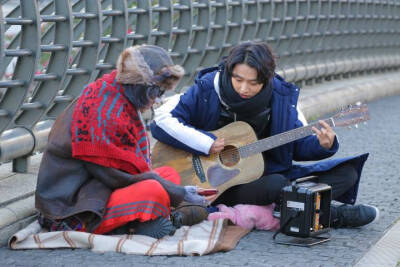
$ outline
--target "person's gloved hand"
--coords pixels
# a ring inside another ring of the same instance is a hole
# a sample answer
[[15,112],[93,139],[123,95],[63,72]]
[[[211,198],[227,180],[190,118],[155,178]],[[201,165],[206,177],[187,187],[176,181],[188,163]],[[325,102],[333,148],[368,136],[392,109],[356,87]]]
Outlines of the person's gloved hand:
[[208,202],[204,196],[202,196],[198,195],[197,190],[197,186],[184,186],[186,193],[185,191],[184,201],[195,204],[207,206],[208,204]]

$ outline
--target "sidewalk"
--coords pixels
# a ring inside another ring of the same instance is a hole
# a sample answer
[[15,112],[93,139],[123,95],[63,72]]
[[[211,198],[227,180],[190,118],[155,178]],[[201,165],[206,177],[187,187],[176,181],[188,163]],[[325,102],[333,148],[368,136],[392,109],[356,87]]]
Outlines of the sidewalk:
[[[366,264],[373,263],[372,258],[384,260],[381,246],[384,252],[389,252],[388,245],[392,245],[392,253],[388,253],[387,257],[389,264],[385,265],[382,261],[373,266],[393,266],[393,261],[400,260],[400,243],[400,225],[398,221],[388,231],[387,229],[400,215],[400,210],[396,210],[398,202],[382,202],[385,198],[382,192],[377,191],[374,197],[374,186],[379,186],[380,183],[373,180],[365,180],[360,190],[368,191],[367,196],[361,196],[361,200],[387,209],[383,214],[383,224],[370,227],[369,231],[334,230],[335,240],[323,246],[312,248],[327,260],[332,256],[325,255],[321,248],[332,250],[333,258],[337,252],[346,254],[346,248],[351,251],[356,250],[355,254],[347,256],[358,259],[365,255],[359,262],[359,266],[367,266]],[[321,86],[309,87],[302,89],[300,99],[301,108],[307,118],[316,118],[348,104],[360,101],[369,101],[390,95],[400,94],[400,75],[396,73],[387,73],[355,80],[344,81],[340,85],[328,84]],[[32,156],[29,174],[19,174],[11,173],[11,164],[4,164],[0,166],[0,241],[3,246],[11,234],[21,228],[34,219],[34,200],[33,196],[36,183],[36,175],[40,161],[41,155]],[[284,255],[289,252],[298,253],[300,265],[306,259],[301,259],[304,251],[294,248],[287,251],[276,247],[272,244],[266,244],[266,239],[270,238],[271,232],[252,232],[239,245],[237,250],[232,251],[230,255],[238,255],[243,257],[247,255],[264,255],[264,249],[273,255],[275,251]],[[377,162],[381,166],[388,168],[397,167],[397,173],[400,173],[400,167]],[[370,170],[367,165],[366,172],[370,171],[378,178],[381,174],[374,170]],[[282,260],[280,255],[279,257],[270,257],[272,262]],[[361,241],[357,251],[354,241]],[[289,259],[293,258],[291,253],[287,260],[282,262],[290,264]],[[366,254],[364,253],[375,243],[377,244]],[[398,174],[395,178],[393,172],[390,179],[399,179]],[[177,264],[183,264],[188,261],[183,259]],[[337,264],[342,260],[348,260],[345,255],[343,259],[338,259]],[[316,259],[310,256],[307,260],[312,261]],[[379,146],[375,149],[384,149],[378,144],[373,144]],[[391,204],[394,212],[388,210]],[[352,143],[361,142],[357,138]],[[250,263],[257,263],[254,258]],[[355,154],[354,150],[347,153]],[[396,193],[400,188],[393,189]],[[368,233],[367,237],[361,236]]]

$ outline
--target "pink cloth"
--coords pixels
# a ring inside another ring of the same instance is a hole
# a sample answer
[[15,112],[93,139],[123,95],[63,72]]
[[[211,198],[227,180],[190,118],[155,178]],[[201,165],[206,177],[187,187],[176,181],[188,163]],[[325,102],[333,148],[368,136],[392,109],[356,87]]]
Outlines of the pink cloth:
[[273,216],[272,212],[276,204],[272,204],[267,206],[249,205],[239,204],[232,207],[228,207],[222,204],[216,206],[219,208],[219,212],[214,212],[208,215],[208,220],[214,220],[222,218],[225,219],[230,219],[233,223],[246,229],[253,229],[253,228],[261,230],[275,230],[279,229],[279,220]]

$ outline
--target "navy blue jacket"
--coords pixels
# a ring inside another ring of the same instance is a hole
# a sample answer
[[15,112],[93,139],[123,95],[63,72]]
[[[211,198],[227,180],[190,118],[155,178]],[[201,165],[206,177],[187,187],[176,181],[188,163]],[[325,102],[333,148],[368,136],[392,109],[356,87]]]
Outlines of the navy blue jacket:
[[[209,132],[217,129],[217,123],[221,110],[218,81],[219,74],[216,67],[201,70],[194,84],[181,96],[177,95],[156,111],[155,119],[151,126],[152,135],[158,140],[178,148],[200,155],[206,155],[217,136]],[[331,149],[326,149],[321,146],[316,136],[311,135],[268,151],[268,157],[266,161],[266,174],[281,173],[291,180],[309,175],[314,172],[327,171],[341,163],[348,161],[354,164],[358,172],[359,176],[356,184],[338,200],[347,203],[353,204],[356,199],[362,168],[369,154],[353,157],[327,160],[308,165],[294,164],[293,161],[321,160],[334,155],[339,148],[339,144],[336,138]],[[272,108],[270,136],[303,126],[303,124],[298,118],[297,103],[299,95],[299,88],[294,85],[283,80],[280,76],[276,75],[273,81]]]

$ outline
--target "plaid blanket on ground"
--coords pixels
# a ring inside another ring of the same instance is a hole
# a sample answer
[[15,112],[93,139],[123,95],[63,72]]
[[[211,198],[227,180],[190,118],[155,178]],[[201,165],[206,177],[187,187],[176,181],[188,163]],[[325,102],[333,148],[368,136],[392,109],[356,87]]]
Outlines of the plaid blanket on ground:
[[217,220],[213,221],[204,221],[201,223],[190,227],[186,226],[179,228],[173,236],[167,236],[158,240],[147,236],[139,235],[123,235],[119,236],[105,235],[98,235],[84,232],[70,231],[48,232],[44,231],[37,221],[34,222],[11,237],[9,243],[10,249],[38,249],[61,248],[86,248],[96,252],[107,252],[111,251],[129,254],[148,255],[203,255],[221,251],[228,251],[234,249],[239,240],[250,231],[233,225],[228,225],[227,220]]

